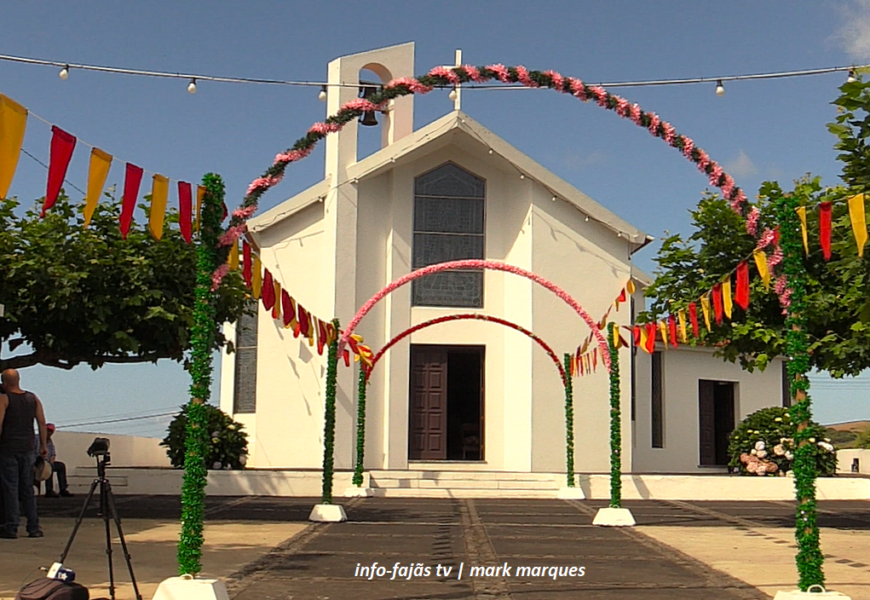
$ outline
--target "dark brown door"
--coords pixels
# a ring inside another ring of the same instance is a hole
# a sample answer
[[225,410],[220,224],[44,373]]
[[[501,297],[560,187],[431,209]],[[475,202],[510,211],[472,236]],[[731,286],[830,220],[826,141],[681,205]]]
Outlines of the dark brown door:
[[734,408],[734,383],[703,380],[699,380],[699,464],[703,466],[722,466],[728,463],[728,448],[729,438],[734,428],[735,423]]
[[445,460],[447,455],[447,350],[436,347],[411,345],[410,403],[409,412],[409,460]]

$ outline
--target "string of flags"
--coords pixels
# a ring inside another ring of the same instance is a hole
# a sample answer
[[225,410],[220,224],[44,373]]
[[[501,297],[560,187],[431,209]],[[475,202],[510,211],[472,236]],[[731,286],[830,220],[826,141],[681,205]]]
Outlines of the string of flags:
[[[591,331],[585,340],[577,348],[571,362],[570,376],[582,376],[597,371],[599,359],[599,349],[597,344],[592,344],[594,335]],[[617,297],[611,304],[597,324],[601,331],[605,331],[609,316],[614,309],[618,312],[621,304],[627,302],[636,289],[634,280],[629,278]],[[614,347],[629,346],[626,338],[615,328]],[[631,330],[630,328],[623,326],[623,329]]]
[[[43,218],[56,202],[77,144],[91,148],[84,211],[84,227],[88,227],[103,191],[110,168],[114,160],[112,155],[79,139],[55,125],[30,112],[24,107],[7,96],[0,94],[0,199],[6,198],[16,170],[24,139],[28,116],[32,116],[51,126],[52,133],[46,192],[41,214]],[[193,204],[193,187],[190,183],[171,179],[153,172],[149,221],[149,229],[153,237],[159,241],[162,237],[171,180],[176,182],[180,232],[185,241],[191,242],[193,231],[198,228],[203,196],[205,188],[197,185],[196,195],[195,218]],[[133,163],[125,162],[125,177],[119,226],[123,239],[127,238],[145,170]]]
[[[853,234],[856,244],[859,257],[863,257],[864,248],[868,240],[864,193],[860,193],[845,200],[847,205]],[[831,244],[833,201],[832,201],[818,203],[819,242],[825,262],[831,259]],[[802,237],[805,253],[809,255],[809,240],[807,224],[807,207],[803,206],[796,209],[800,219]]]
[[[240,269],[246,286],[255,300],[261,301],[263,306],[282,327],[292,330],[294,338],[301,337],[308,340],[309,346],[316,346],[318,354],[322,356],[324,351],[341,333],[331,321],[320,319],[302,306],[267,268],[263,266],[261,258],[247,241],[243,240],[240,249],[238,239],[231,247],[227,263],[230,270],[236,271]],[[355,355],[354,361],[361,362],[365,369],[371,368],[374,355],[370,348],[364,344],[362,336],[352,333],[342,357],[346,366],[350,366],[350,353]]]

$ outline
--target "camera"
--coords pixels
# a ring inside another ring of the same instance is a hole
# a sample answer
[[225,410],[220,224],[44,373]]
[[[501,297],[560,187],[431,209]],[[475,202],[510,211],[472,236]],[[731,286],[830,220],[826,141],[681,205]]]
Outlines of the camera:
[[110,442],[108,438],[97,437],[87,450],[87,454],[92,457],[108,456],[109,452]]

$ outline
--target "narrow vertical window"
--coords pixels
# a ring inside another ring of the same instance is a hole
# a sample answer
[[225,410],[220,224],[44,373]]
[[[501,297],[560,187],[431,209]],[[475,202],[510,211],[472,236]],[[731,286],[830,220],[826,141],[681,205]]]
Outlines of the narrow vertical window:
[[786,408],[791,407],[791,387],[787,368],[787,364],[784,360],[782,363],[781,377],[782,381],[782,406]]
[[663,371],[662,356],[660,350],[652,353],[651,386],[651,444],[653,448],[663,448],[664,429],[663,412]]
[[258,316],[257,311],[258,307],[255,302],[253,315],[243,314],[239,319],[236,326],[233,409],[233,413],[256,413],[257,359]]
[[[484,237],[485,181],[451,163],[447,163],[415,179],[412,265],[415,270],[431,265],[455,260],[484,258]],[[412,285],[412,306],[433,306],[483,308],[483,270],[464,270],[435,273],[414,281]]]

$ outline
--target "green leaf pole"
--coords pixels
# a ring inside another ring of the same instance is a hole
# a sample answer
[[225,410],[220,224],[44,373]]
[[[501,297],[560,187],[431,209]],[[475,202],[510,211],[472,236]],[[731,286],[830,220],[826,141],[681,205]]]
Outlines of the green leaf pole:
[[357,430],[356,443],[356,463],[352,483],[360,488],[363,482],[364,460],[365,432],[366,398],[367,370],[361,362],[359,371],[358,392]]
[[575,487],[574,456],[574,436],[573,423],[574,419],[573,402],[573,393],[571,373],[571,362],[572,358],[571,354],[565,353],[564,358],[565,380],[564,379],[565,395],[566,442],[566,475],[568,487]]
[[190,371],[192,379],[185,445],[184,473],[181,500],[182,504],[181,531],[178,549],[179,575],[196,574],[202,571],[201,565],[207,470],[205,458],[209,435],[205,403],[209,400],[212,377],[212,349],[217,331],[216,312],[216,294],[211,291],[212,282],[211,275],[217,266],[217,244],[221,227],[224,184],[219,175],[208,174],[202,179],[205,190],[201,212],[201,220],[197,251],[197,270],[195,296],[194,321],[191,333],[191,364]]
[[[332,494],[334,470],[335,413],[338,352],[338,335],[333,340],[329,345],[325,392],[324,423],[324,448],[322,494],[321,503],[326,504],[332,504]],[[333,319],[336,332],[340,331],[339,319]]]
[[809,370],[810,358],[808,350],[809,342],[806,330],[805,315],[806,308],[805,269],[802,257],[803,248],[800,230],[800,221],[796,211],[799,204],[793,195],[779,197],[776,202],[777,215],[780,226],[780,242],[783,253],[783,268],[791,293],[789,306],[785,322],[785,331],[787,354],[787,372],[791,383],[792,401],[790,412],[792,422],[796,424],[794,478],[797,504],[795,535],[798,547],[796,562],[799,577],[798,588],[805,592],[811,585],[824,585],[823,563],[824,559],[820,546],[815,485],[817,467],[814,452],[814,444],[810,442],[811,430],[808,425],[811,420],[811,402],[808,394],[809,384],[806,374]]
[[619,353],[616,341],[618,334],[614,323],[610,322],[607,327],[608,333],[608,343],[611,360],[610,381],[610,432],[611,454],[611,472],[610,485],[611,491],[610,508],[621,508],[621,449],[622,445],[621,432],[620,389]]

